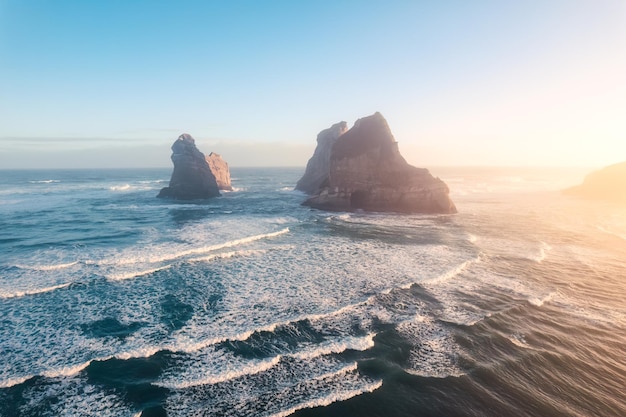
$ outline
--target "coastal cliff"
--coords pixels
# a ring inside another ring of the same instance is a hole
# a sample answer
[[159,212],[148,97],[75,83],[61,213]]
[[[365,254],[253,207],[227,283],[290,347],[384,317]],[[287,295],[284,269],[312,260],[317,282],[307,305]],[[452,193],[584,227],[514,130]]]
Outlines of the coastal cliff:
[[343,133],[335,140],[330,153],[328,174],[327,178],[303,204],[315,208],[334,211],[352,211],[356,210],[390,212],[421,213],[456,213],[456,207],[449,197],[449,190],[446,184],[438,178],[433,177],[427,169],[410,166],[401,155],[398,146],[384,117],[378,112],[373,115],[359,119],[351,129]]
[[170,181],[169,186],[162,189],[157,197],[162,198],[171,198],[183,200],[203,199],[220,196],[217,181],[208,164],[204,154],[197,149],[195,141],[191,135],[185,133],[179,136],[172,146],[172,152],[171,159],[174,165],[174,169]]

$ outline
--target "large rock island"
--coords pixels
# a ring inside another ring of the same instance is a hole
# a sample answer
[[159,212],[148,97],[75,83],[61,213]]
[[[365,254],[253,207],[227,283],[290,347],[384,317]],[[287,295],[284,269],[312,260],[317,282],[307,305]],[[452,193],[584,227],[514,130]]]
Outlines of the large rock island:
[[328,180],[330,169],[330,159],[333,146],[339,137],[348,130],[346,121],[335,124],[331,127],[320,132],[317,137],[317,145],[313,155],[308,162],[303,177],[297,183],[295,188],[308,194],[312,194],[319,190],[324,183]]
[[171,198],[183,200],[203,199],[220,196],[218,186],[215,175],[212,172],[204,154],[197,149],[195,141],[191,135],[185,133],[179,136],[171,148],[173,152],[171,158],[174,165],[174,169],[170,181],[169,186],[162,189],[157,197],[164,198]]
[[603,200],[619,202],[626,202],[626,162],[621,162],[593,172],[586,176],[582,184],[568,189],[564,190],[565,194],[588,199]]
[[[449,189],[443,181],[432,176],[428,170],[409,165],[401,155],[396,142],[384,117],[378,112],[373,115],[359,119],[350,130],[340,133],[332,145],[330,152],[319,150],[320,146],[328,146],[326,140],[321,141],[318,135],[318,148],[309,162],[304,176],[298,183],[297,189],[313,194],[302,204],[315,208],[334,211],[353,211],[358,210],[388,212],[421,213],[456,213],[456,207],[449,197]],[[322,179],[321,170],[309,170],[310,165],[323,168],[327,162],[328,170]],[[341,131],[341,123],[330,128],[330,133]],[[311,192],[307,184],[318,184],[317,189]],[[328,160],[314,161],[316,157],[325,158],[328,153]],[[321,131],[320,135],[332,137],[327,131]]]

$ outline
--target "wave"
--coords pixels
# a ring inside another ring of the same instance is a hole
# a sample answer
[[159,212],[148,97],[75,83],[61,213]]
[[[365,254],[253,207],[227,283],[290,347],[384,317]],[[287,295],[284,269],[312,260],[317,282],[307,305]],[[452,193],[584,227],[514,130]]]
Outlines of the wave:
[[618,238],[624,240],[626,240],[626,235],[609,230],[602,226],[596,226],[596,229],[602,232]]
[[107,278],[114,281],[118,281],[130,279],[146,275],[152,274],[152,273],[171,268],[173,265],[169,264],[159,267],[140,271],[128,272],[107,275]]
[[456,267],[443,274],[433,278],[427,279],[421,282],[421,284],[437,284],[442,283],[451,279],[455,277],[463,272],[472,265],[476,264],[481,262],[481,258],[480,256],[470,259],[462,263]]
[[223,249],[250,243],[260,240],[276,237],[285,234],[289,232],[289,227],[284,229],[274,232],[246,237],[218,244],[207,246],[189,249],[177,252],[157,256],[137,257],[133,257],[122,259],[117,259],[94,261],[87,261],[86,264],[93,264],[101,266],[106,265],[126,265],[140,263],[156,263],[175,260],[189,256],[207,253]]
[[15,265],[17,268],[26,270],[45,271],[51,271],[65,269],[77,265],[80,261],[76,261],[67,263],[60,264],[38,265],[29,266],[27,265]]
[[123,184],[125,185],[121,185],[113,186],[109,187],[109,190],[114,191],[125,191],[131,189],[131,185],[129,184]]
[[71,285],[71,283],[65,283],[49,287],[33,289],[29,290],[23,290],[11,292],[0,291],[0,299],[18,298],[26,296],[39,294],[53,291],[58,289],[67,287]]
[[197,386],[206,385],[212,385],[236,379],[245,376],[255,375],[267,371],[277,365],[282,360],[282,355],[278,355],[268,360],[257,361],[238,369],[229,371],[216,375],[212,375],[196,380],[188,380],[178,383],[158,383],[155,385],[159,385],[169,389],[184,389]]
[[62,182],[60,180],[48,179],[46,180],[33,180],[29,181],[29,183],[34,184],[46,184],[54,183],[58,183]]
[[233,251],[220,253],[201,257],[196,258],[192,258],[187,261],[191,262],[208,262],[217,259],[226,259],[234,257],[242,256],[246,256],[267,253],[267,250],[243,250],[239,251]]
[[534,306],[539,307],[543,306],[544,303],[547,302],[551,301],[557,293],[558,292],[552,292],[541,298],[537,297],[530,297],[528,300],[529,303]]
[[[302,409],[328,406],[333,403],[345,401],[349,399],[366,393],[370,393],[380,388],[383,384],[382,380],[379,380],[366,384],[361,388],[349,390],[341,392],[335,392],[325,396],[300,403],[294,406],[271,415],[270,417],[286,417]],[[347,371],[341,372],[346,373]]]
[[548,252],[552,250],[551,246],[545,242],[541,241],[540,244],[539,253],[535,256],[531,256],[531,258],[530,259],[538,263],[540,263],[544,260],[546,259],[547,255]]

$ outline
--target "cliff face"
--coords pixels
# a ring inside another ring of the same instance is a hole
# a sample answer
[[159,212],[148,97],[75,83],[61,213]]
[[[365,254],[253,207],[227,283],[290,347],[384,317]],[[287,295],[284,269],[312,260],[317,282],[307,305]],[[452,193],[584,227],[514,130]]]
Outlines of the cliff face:
[[212,173],[215,176],[218,187],[220,190],[229,191],[233,190],[231,183],[230,174],[228,165],[219,154],[212,152],[206,158],[206,160]]
[[432,176],[427,169],[414,167],[408,164],[402,156],[386,121],[380,113],[375,114],[358,120],[353,127],[338,138],[332,148],[327,183],[322,185],[313,196],[302,204],[321,209],[339,211],[363,210],[368,211],[419,213],[456,213],[456,207],[449,197],[449,189],[443,181]]
[[333,146],[339,137],[348,130],[346,122],[339,122],[331,127],[320,132],[317,137],[317,145],[313,155],[308,161],[304,175],[297,183],[295,189],[304,192],[308,194],[312,194],[319,190],[323,183],[328,180],[330,169],[330,157]]
[[626,202],[626,161],[612,165],[591,173],[585,178],[582,184],[565,190],[564,193],[570,195],[584,198],[620,202]]
[[171,147],[173,152],[171,157],[174,167],[169,186],[162,189],[157,197],[164,198],[171,198],[184,200],[199,199],[204,199],[220,195],[215,177],[211,171],[203,153],[198,150],[195,144],[195,140],[188,134],[181,134]]

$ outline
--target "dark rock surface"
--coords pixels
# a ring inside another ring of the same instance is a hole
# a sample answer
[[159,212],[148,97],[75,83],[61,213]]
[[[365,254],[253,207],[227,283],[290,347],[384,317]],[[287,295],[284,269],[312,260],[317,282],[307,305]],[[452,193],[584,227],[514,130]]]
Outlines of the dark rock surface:
[[297,183],[295,189],[306,193],[310,195],[318,191],[323,184],[328,181],[328,177],[330,172],[330,157],[333,146],[339,137],[348,130],[347,123],[342,121],[333,125],[333,126],[320,132],[317,137],[317,145],[313,155],[308,162],[303,177]]
[[582,184],[568,189],[564,190],[565,194],[583,198],[621,202],[626,202],[626,162],[621,162],[593,172],[586,176]]
[[207,162],[204,154],[197,149],[195,141],[191,135],[182,133],[174,143],[171,148],[173,152],[171,158],[174,165],[174,169],[170,181],[169,186],[162,189],[157,197],[164,198],[171,198],[184,200],[203,199],[220,196],[216,179],[212,172]]
[[351,129],[339,136],[332,147],[330,157],[330,167],[327,181],[318,188],[313,195],[302,204],[320,209],[335,211],[352,211],[357,210],[387,212],[426,213],[456,213],[456,207],[449,197],[449,190],[446,184],[438,178],[433,177],[427,169],[414,167],[408,164],[399,152],[398,145],[394,138],[384,117],[379,112],[373,115],[359,119]]
[[233,191],[228,164],[219,154],[212,152],[205,158],[208,164],[211,171],[215,177],[217,182],[218,188],[225,191]]

